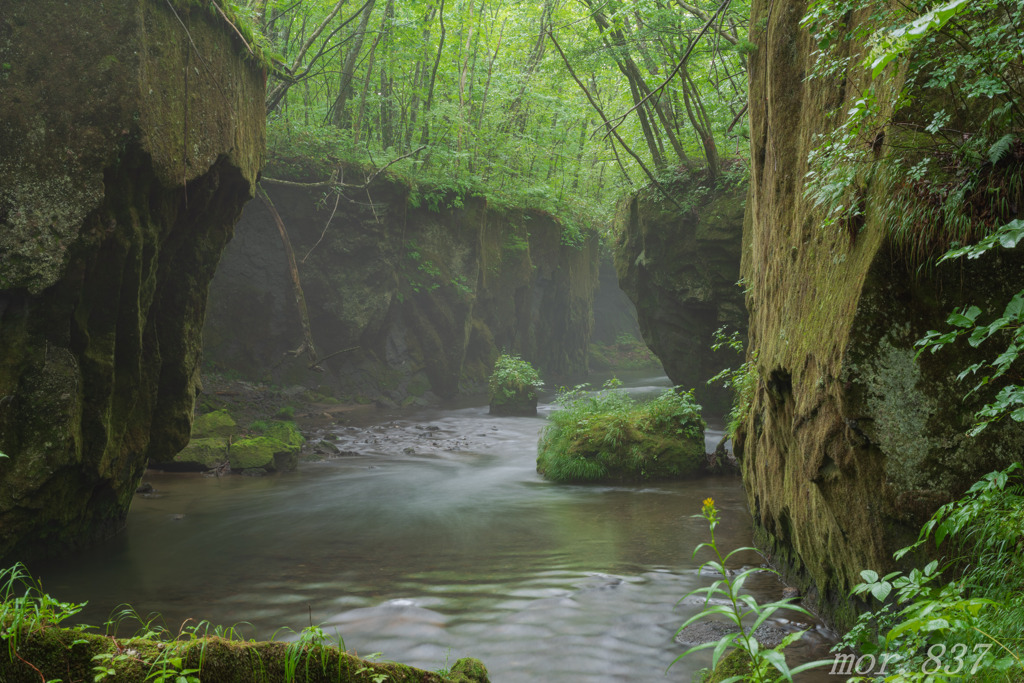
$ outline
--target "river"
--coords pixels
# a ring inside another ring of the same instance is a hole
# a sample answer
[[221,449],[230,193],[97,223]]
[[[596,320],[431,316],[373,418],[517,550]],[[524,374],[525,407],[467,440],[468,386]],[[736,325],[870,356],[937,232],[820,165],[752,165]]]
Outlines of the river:
[[[467,655],[483,660],[496,683],[535,682],[689,681],[693,672],[711,662],[707,651],[666,669],[685,648],[672,640],[678,625],[701,608],[699,597],[676,603],[689,591],[710,584],[715,577],[698,573],[692,548],[709,537],[705,521],[694,518],[706,497],[713,497],[723,516],[716,536],[725,549],[751,544],[750,521],[740,481],[732,476],[630,486],[571,486],[548,483],[535,473],[536,439],[554,405],[542,404],[538,418],[491,418],[485,406],[376,415],[373,423],[336,425],[321,435],[352,455],[302,465],[293,473],[264,477],[188,475],[149,471],[145,479],[157,489],[151,497],[136,496],[125,533],[101,547],[37,569],[46,590],[62,600],[89,601],[81,620],[100,625],[123,602],[143,614],[157,612],[172,631],[188,618],[238,627],[249,636],[287,638],[312,623],[343,637],[346,648],[363,656],[381,651],[383,658],[434,670]],[[810,634],[795,647],[799,658],[827,656],[829,633],[813,621]],[[783,586],[766,571],[746,586],[759,601],[779,599]],[[647,395],[668,384],[663,377],[631,381],[630,392]],[[761,564],[753,552],[741,556],[736,568]],[[712,449],[722,433],[709,429],[706,440]],[[777,626],[792,630],[800,624],[778,621]],[[829,680],[819,672],[801,680]]]

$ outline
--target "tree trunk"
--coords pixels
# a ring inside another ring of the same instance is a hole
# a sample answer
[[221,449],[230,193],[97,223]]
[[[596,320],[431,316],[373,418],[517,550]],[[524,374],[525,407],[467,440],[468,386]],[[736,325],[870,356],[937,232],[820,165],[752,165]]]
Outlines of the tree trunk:
[[347,101],[352,93],[352,84],[356,62],[364,41],[368,22],[376,0],[369,0],[363,7],[359,23],[352,37],[353,43],[348,52],[342,70],[339,83],[339,91],[333,107],[332,123],[339,128],[346,128],[350,126],[351,118],[347,110]]

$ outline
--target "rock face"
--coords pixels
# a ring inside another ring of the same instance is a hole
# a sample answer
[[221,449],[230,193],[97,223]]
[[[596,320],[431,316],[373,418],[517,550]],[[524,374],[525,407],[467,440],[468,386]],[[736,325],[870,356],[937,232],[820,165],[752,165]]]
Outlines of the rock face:
[[971,440],[964,435],[981,400],[962,400],[968,387],[956,381],[957,373],[976,359],[965,346],[915,360],[914,342],[931,329],[940,329],[951,310],[969,302],[991,312],[999,311],[1024,280],[1024,254],[1006,252],[966,263],[950,263],[921,272],[896,249],[880,217],[884,189],[876,184],[863,187],[864,224],[827,227],[803,192],[809,146],[816,136],[837,123],[826,112],[847,110],[864,89],[865,77],[853,70],[843,82],[805,79],[814,62],[815,45],[799,24],[806,8],[803,2],[754,0],[751,25],[761,27],[752,38],[760,46],[750,59],[752,190],[743,242],[743,275],[747,285],[751,348],[756,349],[759,381],[752,409],[736,442],[758,541],[787,578],[839,626],[848,626],[856,614],[847,596],[863,568],[883,570],[892,566],[891,553],[915,538],[920,526],[939,505],[958,495],[982,474],[1020,458],[1024,448],[1024,431],[1012,421]]
[[318,206],[318,195],[305,190],[274,186],[270,197],[282,217],[293,246],[317,351],[324,360],[322,374],[311,371],[307,358],[286,355],[304,342],[281,236],[266,206],[256,201],[247,208],[212,285],[205,331],[205,358],[213,368],[282,384],[319,386],[341,398],[401,404],[455,396],[465,388],[482,388],[502,351],[522,355],[548,376],[585,374],[597,277],[597,239],[591,235],[581,246],[562,245],[562,227],[545,213],[490,209],[482,199],[470,198],[462,205],[414,206],[408,187],[394,181],[377,180],[367,190],[341,200],[335,211],[333,200]]
[[115,0],[100,4],[43,1],[7,4],[0,16],[0,332],[0,450],[11,457],[0,461],[0,559],[12,561],[71,548],[119,530],[147,460],[170,459],[188,440],[207,287],[243,203],[250,198],[263,153],[263,69],[244,59],[230,28],[200,12],[172,11],[168,3],[149,0]]
[[635,306],[640,328],[647,345],[660,360],[672,383],[696,390],[696,399],[710,415],[727,413],[732,401],[732,393],[720,387],[708,387],[705,382],[726,367],[737,367],[742,361],[728,350],[711,351],[715,331],[723,326],[745,335],[746,321],[742,289],[737,285],[746,187],[736,187],[726,190],[703,188],[701,179],[694,177],[681,182],[675,187],[685,212],[649,188],[628,199],[620,208],[616,222],[615,266],[621,287]]

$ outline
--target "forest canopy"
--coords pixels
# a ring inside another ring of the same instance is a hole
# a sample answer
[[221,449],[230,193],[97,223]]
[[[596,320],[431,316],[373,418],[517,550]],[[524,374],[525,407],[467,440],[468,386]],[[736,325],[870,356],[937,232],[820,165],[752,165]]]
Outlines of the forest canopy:
[[529,3],[483,0],[250,0],[233,8],[251,27],[274,66],[267,81],[269,177],[335,183],[360,181],[340,178],[341,167],[385,168],[414,187],[413,202],[457,203],[469,195],[483,195],[493,204],[546,210],[570,225],[605,225],[616,200],[632,186],[670,182],[679,173],[746,174],[746,54],[754,48],[746,39],[748,10],[742,0],[541,0]]

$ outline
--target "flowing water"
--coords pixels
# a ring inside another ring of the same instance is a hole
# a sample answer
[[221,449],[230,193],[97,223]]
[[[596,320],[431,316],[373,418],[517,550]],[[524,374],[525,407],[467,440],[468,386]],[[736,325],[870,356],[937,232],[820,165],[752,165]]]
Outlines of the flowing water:
[[[678,625],[701,608],[700,597],[677,603],[688,591],[711,584],[715,577],[698,572],[692,549],[707,538],[706,522],[695,518],[705,497],[713,497],[723,517],[716,536],[724,549],[750,545],[750,522],[740,482],[731,476],[629,486],[570,486],[547,483],[535,473],[536,439],[552,406],[542,404],[539,418],[492,418],[485,407],[379,416],[377,424],[333,427],[322,435],[342,450],[358,453],[318,463],[303,463],[297,472],[262,478],[149,473],[156,495],[135,498],[126,532],[102,547],[38,570],[47,591],[63,600],[90,601],[83,622],[101,624],[120,603],[129,603],[140,613],[158,612],[172,629],[189,617],[227,626],[246,621],[243,631],[260,638],[287,638],[312,622],[341,635],[348,650],[435,670],[465,655],[483,659],[496,683],[690,680],[691,673],[711,661],[706,651],[665,669],[685,647],[672,640]],[[800,658],[827,656],[828,633],[814,622],[796,649]],[[746,585],[759,601],[779,599],[783,586],[766,571]],[[633,393],[659,392],[666,379],[633,382]],[[762,562],[755,553],[740,557],[735,568]],[[774,625],[794,631],[801,623],[777,620]],[[708,430],[709,449],[714,447],[722,433]],[[802,680],[828,680],[819,673]]]

